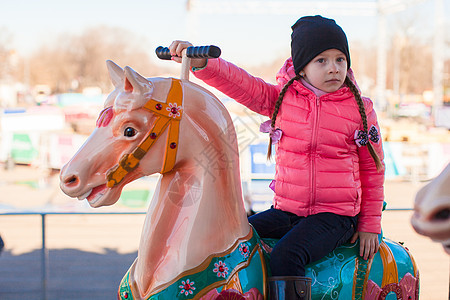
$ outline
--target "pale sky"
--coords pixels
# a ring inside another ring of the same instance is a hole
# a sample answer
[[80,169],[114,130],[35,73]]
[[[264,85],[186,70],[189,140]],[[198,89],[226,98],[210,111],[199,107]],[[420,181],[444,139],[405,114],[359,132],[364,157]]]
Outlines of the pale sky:
[[[53,42],[56,36],[66,32],[78,33],[87,28],[99,25],[105,25],[124,28],[149,41],[149,52],[153,52],[157,45],[167,46],[173,39],[189,39],[195,44],[215,44],[222,48],[223,56],[234,62],[255,64],[263,62],[269,57],[269,62],[278,57],[289,55],[290,27],[303,14],[294,12],[290,15],[260,14],[223,14],[219,13],[209,14],[197,14],[195,18],[186,11],[186,0],[130,0],[124,1],[102,0],[0,0],[0,32],[6,29],[12,37],[15,48],[20,54],[28,54],[45,43]],[[395,25],[401,23],[413,23],[412,32],[424,36],[430,35],[434,28],[433,20],[435,0],[411,1],[404,0],[409,3],[420,2],[416,4],[410,4],[405,11],[389,16],[389,34],[393,34]],[[313,12],[334,19],[345,31],[350,42],[358,40],[373,44],[376,39],[377,17],[357,16],[348,16],[328,14],[326,10],[319,10]],[[347,0],[344,2],[367,3],[374,0]],[[446,12],[450,10],[448,0],[444,3]],[[211,2],[221,0],[201,0]],[[261,0],[262,3],[269,0]]]

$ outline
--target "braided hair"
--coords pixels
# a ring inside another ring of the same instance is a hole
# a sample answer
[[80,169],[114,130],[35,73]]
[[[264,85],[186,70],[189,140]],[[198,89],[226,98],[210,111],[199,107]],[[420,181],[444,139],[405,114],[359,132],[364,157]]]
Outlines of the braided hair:
[[[290,79],[283,87],[281,91],[275,104],[274,111],[272,115],[271,122],[271,127],[275,129],[275,125],[277,114],[278,116],[279,108],[280,108],[285,94],[288,88],[295,80],[299,80],[301,77],[300,75],[296,75],[296,76]],[[272,155],[272,139],[270,136],[268,148],[267,159],[270,160]]]
[[[344,82],[347,85],[354,96],[358,105],[363,125],[363,130],[366,134],[368,133],[368,129],[367,118],[363,102],[361,96],[361,95],[354,83],[352,82],[348,76],[347,76]],[[382,162],[374,148],[370,142],[368,142],[367,145],[369,152],[373,159],[375,163],[378,172],[382,169]]]
[[[366,134],[368,131],[367,117],[365,110],[363,101],[360,93],[355,85],[348,76],[347,76],[344,82],[347,85],[354,96],[359,108],[359,113],[360,113],[363,125],[363,130]],[[297,75],[290,79],[284,86],[281,91],[275,104],[275,105],[271,120],[271,127],[275,129],[275,122],[285,94],[289,86],[296,80],[300,80],[301,76]],[[382,169],[382,162],[374,148],[370,142],[368,142],[367,145],[369,152],[373,159],[375,163],[378,172]],[[270,137],[267,157],[269,161],[272,155],[272,138]]]

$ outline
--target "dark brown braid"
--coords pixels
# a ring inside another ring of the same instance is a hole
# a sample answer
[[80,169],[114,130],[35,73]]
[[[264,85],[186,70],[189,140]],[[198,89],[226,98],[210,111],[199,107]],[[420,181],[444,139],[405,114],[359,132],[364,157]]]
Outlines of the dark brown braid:
[[[368,134],[368,129],[367,118],[363,102],[360,93],[355,85],[348,76],[347,76],[345,80],[345,84],[347,85],[354,96],[358,105],[363,125],[363,131]],[[373,159],[376,165],[377,171],[380,171],[382,168],[382,163],[378,155],[370,141],[367,144],[367,145],[369,152]]]
[[[296,76],[290,79],[283,87],[281,91],[275,104],[275,105],[271,120],[271,128],[274,129],[275,127],[276,118],[278,114],[280,108],[285,94],[288,88],[295,80],[299,80],[301,77],[300,75],[296,75]],[[272,151],[272,138],[270,137],[268,149],[267,159],[269,160],[271,159]]]

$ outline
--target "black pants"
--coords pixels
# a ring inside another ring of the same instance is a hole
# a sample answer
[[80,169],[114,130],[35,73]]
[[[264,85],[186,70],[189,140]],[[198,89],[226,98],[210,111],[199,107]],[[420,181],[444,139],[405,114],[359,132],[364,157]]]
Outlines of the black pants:
[[272,208],[268,210],[249,217],[249,221],[262,238],[271,238],[280,239],[273,249],[271,256],[270,267],[272,272],[272,276],[305,276],[305,266],[310,263],[322,258],[342,244],[350,240],[356,229],[357,217],[342,216],[331,213],[321,213],[304,217],[300,217],[294,214]]

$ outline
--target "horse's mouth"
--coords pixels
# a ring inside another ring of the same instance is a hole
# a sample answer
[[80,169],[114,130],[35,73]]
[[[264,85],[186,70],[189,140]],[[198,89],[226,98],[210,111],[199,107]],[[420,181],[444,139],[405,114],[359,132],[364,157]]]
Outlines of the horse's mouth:
[[428,207],[422,210],[417,206],[411,220],[414,228],[418,233],[431,237],[433,239],[437,239],[444,240],[450,237],[450,207],[448,204],[449,198],[445,198],[442,204],[443,205],[435,205],[435,207]]
[[422,217],[417,211],[413,216],[411,220],[412,225],[416,232],[422,235],[427,236],[433,240],[433,241],[442,245],[445,252],[450,255],[450,219],[449,208],[442,209],[436,210],[426,218]]
[[442,245],[444,249],[447,254],[450,254],[450,243],[446,243],[448,244],[442,244]]
[[427,236],[435,240],[439,240],[441,241],[446,239],[450,237],[450,232],[449,234],[450,226],[450,220],[440,221],[432,221],[420,219],[415,214],[411,220],[411,222],[413,227],[417,233]]
[[88,191],[84,194],[78,197],[79,200],[83,200],[85,199],[92,205],[99,201],[106,193],[108,189],[109,188],[105,185],[107,184],[102,184]]

